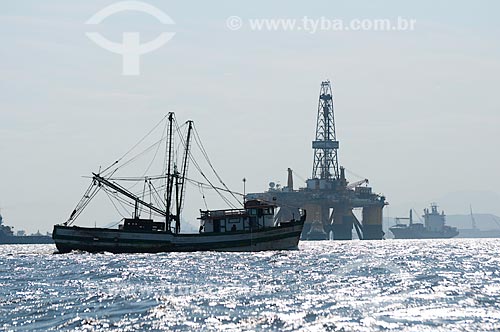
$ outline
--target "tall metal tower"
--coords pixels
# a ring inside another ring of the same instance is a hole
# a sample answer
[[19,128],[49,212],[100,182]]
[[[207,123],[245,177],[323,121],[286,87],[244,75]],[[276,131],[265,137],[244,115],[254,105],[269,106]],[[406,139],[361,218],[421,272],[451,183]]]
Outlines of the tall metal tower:
[[312,144],[314,151],[314,160],[313,165],[312,178],[321,179],[340,179],[338,159],[338,153],[339,143],[336,138],[335,122],[334,117],[334,109],[332,91],[330,81],[322,81],[319,97],[316,132],[316,137]]

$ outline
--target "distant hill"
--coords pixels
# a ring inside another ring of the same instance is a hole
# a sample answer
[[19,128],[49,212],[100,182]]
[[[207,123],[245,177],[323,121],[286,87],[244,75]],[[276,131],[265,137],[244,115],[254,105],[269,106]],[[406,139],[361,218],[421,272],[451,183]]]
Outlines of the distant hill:
[[[496,230],[500,229],[500,217],[496,216],[492,214],[474,214],[474,218],[476,223],[477,228],[481,230],[490,230],[494,229]],[[460,229],[465,229],[472,228],[472,223],[470,215],[450,215],[446,217],[446,221],[449,226],[456,227]]]
[[408,211],[411,207],[416,210],[420,217],[423,213],[423,209],[429,207],[430,203],[435,202],[438,206],[440,211],[444,210],[446,214],[450,216],[455,215],[468,215],[471,205],[474,213],[479,215],[483,214],[500,215],[500,194],[493,191],[458,191],[439,196],[435,196],[430,193],[428,198],[424,201],[417,200],[413,201],[403,201],[393,202],[390,196],[388,197],[389,205],[384,213],[386,216],[390,213],[389,217],[399,216],[403,217],[408,215]]
[[453,214],[464,214],[464,212],[469,211],[469,207],[472,205],[474,212],[482,213],[484,214],[489,213],[499,215],[500,213],[500,194],[492,191],[459,191],[457,192],[449,193],[434,200],[451,216]]

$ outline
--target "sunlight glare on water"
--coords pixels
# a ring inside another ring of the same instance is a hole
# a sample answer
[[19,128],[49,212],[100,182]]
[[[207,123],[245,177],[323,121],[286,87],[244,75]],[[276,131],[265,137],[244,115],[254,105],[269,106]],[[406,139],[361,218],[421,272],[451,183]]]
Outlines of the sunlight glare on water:
[[499,263],[500,239],[453,239],[449,240],[325,241],[301,242],[300,250],[251,253],[222,253],[212,252],[145,254],[91,254],[78,252],[62,255],[54,253],[55,247],[51,245],[0,245],[0,328],[7,331],[60,330],[106,331],[167,330],[236,330],[323,331],[491,331],[500,329],[500,280]]

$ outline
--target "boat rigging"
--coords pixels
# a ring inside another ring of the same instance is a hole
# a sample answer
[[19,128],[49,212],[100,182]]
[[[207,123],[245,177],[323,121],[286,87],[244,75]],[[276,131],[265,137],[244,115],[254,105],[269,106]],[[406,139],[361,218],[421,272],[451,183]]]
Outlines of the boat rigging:
[[[157,124],[138,142],[122,156],[102,171],[93,174],[92,181],[90,185],[64,225],[71,226],[100,190],[104,191],[119,214],[124,217],[118,206],[126,211],[133,209],[132,218],[139,219],[143,211],[149,211],[149,218],[155,217],[164,217],[166,230],[179,235],[181,228],[181,213],[184,205],[186,186],[188,182],[206,189],[211,189],[216,191],[229,207],[235,208],[242,203],[236,196],[242,194],[231,191],[222,180],[210,160],[192,120],[188,120],[183,126],[179,126],[172,111]],[[131,164],[148,153],[153,153],[153,158],[149,163],[143,176],[137,177],[115,176],[119,170]],[[216,186],[203,171],[192,152],[193,143],[197,146],[205,160],[222,186]],[[128,159],[124,159],[150,136],[166,119],[161,138],[148,146],[143,150]],[[145,175],[151,169],[163,142],[165,146],[165,155],[162,174],[156,175]],[[191,162],[205,181],[203,182],[188,178],[188,167]],[[142,181],[143,185],[141,191],[133,191],[134,187]],[[223,194],[228,193],[235,199],[236,205]],[[124,186],[125,182],[133,182],[131,186]],[[178,147],[175,149],[176,135],[178,139]],[[183,134],[183,127],[187,128]],[[182,153],[178,152],[182,147]]]

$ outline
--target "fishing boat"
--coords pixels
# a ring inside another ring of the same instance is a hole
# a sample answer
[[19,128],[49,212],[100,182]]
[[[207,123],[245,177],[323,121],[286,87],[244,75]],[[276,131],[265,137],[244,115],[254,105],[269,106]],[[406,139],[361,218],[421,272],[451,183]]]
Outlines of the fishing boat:
[[[67,221],[54,226],[52,237],[59,252],[66,253],[75,250],[94,252],[129,253],[147,253],[193,251],[253,251],[297,249],[306,216],[304,209],[298,220],[276,221],[275,217],[278,207],[273,203],[260,200],[246,200],[238,207],[233,204],[230,209],[210,210],[200,210],[198,233],[181,233],[181,213],[184,203],[186,184],[193,181],[198,186],[215,190],[222,197],[222,193],[228,193],[234,198],[239,194],[229,190],[213,167],[203,146],[192,121],[185,122],[185,137],[173,114],[168,113],[163,137],[146,150],[155,151],[154,159],[161,144],[165,142],[165,156],[161,175],[136,177],[117,177],[120,164],[128,165],[136,157],[126,160],[120,158],[103,171],[92,173],[91,184]],[[131,208],[131,215],[122,219],[115,227],[84,227],[72,225],[99,191],[105,191],[108,196]],[[222,186],[215,186],[200,168],[200,164],[194,159],[191,149],[193,137],[195,142]],[[188,178],[187,173],[189,161],[195,166],[207,183],[198,182]],[[128,187],[120,183],[124,181],[143,182],[142,193],[133,192],[133,185]],[[182,151],[182,159],[178,154],[174,140],[174,133],[179,134]]]

